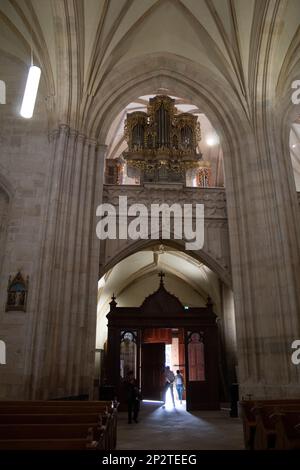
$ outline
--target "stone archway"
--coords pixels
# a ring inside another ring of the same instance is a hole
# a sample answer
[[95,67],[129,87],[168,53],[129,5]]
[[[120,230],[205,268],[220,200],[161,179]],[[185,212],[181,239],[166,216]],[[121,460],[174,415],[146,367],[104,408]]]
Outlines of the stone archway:
[[[108,271],[112,269],[117,264],[131,255],[137,252],[158,244],[159,243],[163,243],[163,245],[169,246],[186,254],[183,241],[173,240],[140,240],[138,241],[126,240],[127,243],[114,247],[113,244],[109,251],[114,253],[113,257],[105,258],[105,253],[103,253],[104,257],[103,260],[105,264],[101,263],[99,271],[99,277],[103,276]],[[230,269],[226,269],[215,259],[203,250],[200,250],[196,252],[189,252],[188,256],[197,260],[203,263],[218,275],[230,289],[232,284],[231,281]]]
[[[126,83],[114,89],[114,77],[112,73],[110,84],[110,94],[98,115],[91,113],[92,128],[103,138],[114,114],[135,96],[146,94],[156,86],[165,88],[171,93],[189,98],[195,104],[203,107],[209,118],[222,137],[226,183],[226,193],[234,292],[236,296],[236,317],[240,349],[239,354],[239,370],[242,393],[254,393],[258,396],[265,396],[266,388],[256,384],[261,383],[261,376],[273,395],[284,396],[288,393],[293,395],[299,386],[299,378],[295,369],[291,369],[290,358],[290,343],[294,329],[299,330],[299,321],[297,320],[299,280],[292,269],[289,275],[293,282],[293,296],[288,299],[289,309],[294,327],[290,327],[286,322],[282,334],[282,320],[286,315],[286,309],[281,300],[286,296],[286,278],[281,269],[283,253],[291,247],[298,252],[298,243],[294,236],[298,229],[294,222],[299,218],[296,194],[292,195],[294,204],[288,206],[286,195],[281,193],[280,172],[274,170],[275,161],[267,157],[269,151],[265,149],[266,141],[261,134],[255,131],[255,127],[249,120],[240,103],[224,82],[220,83],[215,77],[208,77],[205,70],[199,71],[192,63],[177,58],[177,67],[173,66],[176,58],[156,56],[151,64],[144,63],[143,73],[134,77],[133,72],[136,68],[138,60],[115,70],[115,81],[121,76],[126,76]],[[285,155],[280,161],[280,165],[284,166],[291,182],[291,166]],[[285,234],[285,240],[290,239],[290,244],[284,242],[282,236],[276,228],[279,223]],[[281,351],[278,360],[274,360],[274,350]],[[267,131],[270,137],[273,131],[271,124]],[[287,382],[291,384],[288,388],[281,385]],[[266,188],[273,188],[267,196]],[[270,339],[270,321],[273,325]],[[278,200],[286,201],[282,205],[277,203]],[[276,364],[276,371],[272,369],[272,364]],[[277,373],[279,368],[281,372],[280,379]],[[276,154],[279,148],[272,148]],[[277,320],[272,323],[273,314]],[[262,280],[265,289],[262,293]],[[268,119],[272,121],[273,117],[269,115]],[[157,72],[152,71],[155,65]],[[260,339],[257,344],[257,334]],[[267,298],[272,300],[271,305]]]
[[[284,162],[278,146],[271,158],[269,152],[265,152],[266,140],[249,119],[243,105],[226,82],[190,61],[174,56],[160,54],[152,57],[152,63],[139,59],[115,68],[109,74],[100,94],[92,98],[88,118],[84,119],[83,132],[104,143],[107,131],[116,113],[135,97],[161,87],[187,98],[202,107],[221,136],[224,155],[227,207],[233,288],[235,293],[236,321],[237,326],[240,381],[242,385],[242,393],[253,393],[264,398],[268,389],[273,396],[293,395],[299,386],[299,375],[290,364],[290,343],[300,325],[297,315],[300,300],[298,296],[299,281],[293,266],[299,263],[299,251],[295,236],[299,231],[296,224],[298,213],[296,195],[282,186],[278,162],[287,174],[291,171],[291,164]],[[51,310],[51,299],[46,298],[42,310],[43,320],[35,333],[35,343],[40,344],[46,332],[44,325],[53,322],[50,338],[55,348],[45,352],[47,366],[45,370],[37,347],[36,352],[34,397],[50,383],[54,392],[62,382],[61,393],[69,395],[88,388],[93,367],[92,350],[95,330],[96,290],[99,268],[100,247],[94,232],[96,206],[102,201],[104,147],[98,147],[96,140],[88,139],[77,131],[73,132],[66,126],[62,126],[56,136],[54,172],[61,172],[65,176],[50,191],[53,205],[49,210],[49,222],[60,220],[67,231],[70,222],[80,228],[80,233],[75,237],[66,238],[60,224],[51,226],[51,235],[59,239],[57,256],[59,263],[45,278],[41,295],[47,291],[50,281],[54,286],[61,280],[69,286],[66,295],[62,294]],[[82,340],[82,353],[86,360],[81,363],[75,338],[77,333],[73,331],[73,338],[65,347],[68,358],[58,371],[55,363],[60,363],[60,349],[64,343],[62,337],[58,342],[56,321],[62,321],[61,310],[71,313],[71,304],[78,318],[82,318],[82,310],[88,312],[84,318],[87,335]],[[67,204],[70,192],[74,199],[70,212],[57,219],[58,207],[54,202],[60,198]],[[70,167],[82,172],[82,177],[73,181],[63,169]],[[45,251],[45,259],[55,259],[50,239]],[[68,264],[74,253],[78,262],[73,273]],[[85,207],[76,213],[75,205],[84,197]],[[78,297],[77,285],[85,302],[72,303]],[[84,247],[84,256],[76,257],[81,242]],[[70,371],[67,385],[64,381],[66,367]],[[295,261],[282,267],[282,259]],[[65,249],[68,256],[64,259],[58,256]],[[141,74],[136,74],[138,64],[143,65]],[[270,139],[273,131],[272,125],[267,131]],[[287,296],[286,278],[290,280]],[[286,321],[287,304],[290,321]],[[297,206],[297,218],[293,217]],[[262,385],[262,377],[267,386]],[[78,284],[81,278],[85,282]],[[75,275],[76,283],[72,283]]]
[[[97,327],[96,344],[97,355],[104,348],[107,338],[107,315],[112,294],[116,296],[117,301],[120,306],[139,306],[145,296],[150,295],[157,285],[157,274],[161,269],[165,274],[168,287],[170,291],[179,297],[184,305],[200,305],[205,306],[208,296],[212,298],[215,311],[218,315],[219,333],[219,351],[220,349],[219,367],[222,386],[222,396],[228,398],[229,385],[236,380],[237,353],[236,348],[236,332],[233,299],[230,280],[227,273],[220,265],[216,266],[213,260],[206,253],[186,252],[183,245],[173,240],[140,240],[130,244],[121,252],[114,251],[114,255],[107,265],[101,267],[101,277],[98,287]],[[97,372],[96,381],[100,372]]]

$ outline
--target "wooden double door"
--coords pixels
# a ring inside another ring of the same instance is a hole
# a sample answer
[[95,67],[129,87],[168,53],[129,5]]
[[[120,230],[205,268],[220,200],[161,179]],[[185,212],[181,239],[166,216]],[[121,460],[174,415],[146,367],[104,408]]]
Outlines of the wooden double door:
[[[178,341],[178,352],[179,364],[173,369],[179,369],[183,375],[186,389],[184,399],[186,399],[187,410],[206,409],[215,409],[219,407],[218,371],[217,346],[214,341],[214,337],[209,337],[208,332],[206,335],[206,342],[204,338],[204,332],[198,329],[191,330],[183,328],[179,330]],[[143,397],[150,400],[161,400],[165,381],[164,375],[166,360],[165,354],[166,348],[166,343],[161,342],[141,343],[141,362],[140,366],[141,372],[141,386]]]
[[[174,337],[174,333],[171,329],[153,328],[144,330],[142,337],[141,352],[141,387],[143,391],[143,396],[148,399],[155,400],[159,400],[163,399],[163,391],[165,384],[166,347],[166,345],[170,345],[176,349],[175,360],[174,359],[174,352],[173,355],[173,368],[173,372],[176,373],[176,370],[180,370],[185,382],[185,359],[184,336],[184,328],[176,329],[176,345],[172,344]],[[185,400],[185,392],[183,398]]]
[[142,394],[145,399],[154,400],[158,401],[162,399],[162,392],[164,384],[165,349],[165,343],[143,343],[141,346],[141,386]]
[[[108,341],[105,370],[106,382],[112,386],[120,400],[127,400],[123,390],[126,382],[126,375],[129,371],[133,372],[141,389],[143,397],[147,399],[158,400],[162,399],[162,390],[164,385],[165,345],[170,343],[170,337],[164,337],[167,331],[177,329],[179,341],[179,368],[185,377],[187,410],[219,409],[219,363],[217,318],[213,311],[210,303],[205,307],[185,309],[179,305],[173,309],[169,294],[167,298],[164,289],[160,288],[151,304],[151,308],[144,303],[141,307],[117,307],[115,302],[111,301],[111,309],[108,315]],[[153,340],[145,339],[145,332],[148,328],[153,330]],[[178,369],[174,365],[174,372]]]

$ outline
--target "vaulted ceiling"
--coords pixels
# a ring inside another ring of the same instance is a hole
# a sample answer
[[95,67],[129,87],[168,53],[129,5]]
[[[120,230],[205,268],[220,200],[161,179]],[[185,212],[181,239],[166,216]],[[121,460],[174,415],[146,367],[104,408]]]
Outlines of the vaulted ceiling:
[[[167,279],[176,278],[181,282],[189,285],[202,299],[205,304],[208,294],[217,302],[219,307],[220,297],[218,276],[204,264],[183,252],[173,249],[164,245],[158,245],[144,251],[140,251],[121,261],[104,275],[99,281],[99,296],[101,304],[107,302],[110,298],[112,291],[118,297],[131,286],[135,284],[142,279],[146,279],[154,275],[158,282],[157,273],[162,270],[167,275]],[[149,293],[141,292],[141,296],[142,300],[147,295],[151,293],[151,287]]]
[[[278,87],[284,87],[284,80],[299,62],[299,6],[299,0],[126,0],[2,0],[0,4],[1,34],[0,48],[28,64],[30,59],[30,48],[33,44],[35,56],[42,67],[48,93],[53,96],[56,104],[63,84],[60,79],[64,79],[76,95],[77,106],[89,95],[94,95],[101,90],[101,86],[112,70],[118,65],[134,58],[160,52],[173,54],[202,65],[228,83],[246,108],[250,106],[258,77],[259,59],[265,67],[268,59],[272,67],[270,78]],[[270,41],[267,48],[271,48],[271,59],[264,55],[265,40]]]
[[[256,101],[277,98],[279,102],[289,99],[291,81],[298,78],[300,66],[300,7],[299,0],[0,0],[0,51],[27,65],[30,63],[30,49],[33,48],[35,61],[41,65],[43,77],[43,92],[47,101],[47,109],[54,127],[61,121],[79,129],[87,129],[87,121],[91,127],[107,104],[106,99],[111,84],[118,83],[120,89],[131,81],[124,71],[132,64],[132,74],[140,74],[146,65],[155,75],[159,74],[154,59],[158,54],[162,59],[160,63],[161,74],[169,57],[198,69],[206,71],[206,77],[211,77],[211,86],[218,82],[239,105],[249,122],[255,122]],[[99,128],[94,124],[93,130],[96,135]]]

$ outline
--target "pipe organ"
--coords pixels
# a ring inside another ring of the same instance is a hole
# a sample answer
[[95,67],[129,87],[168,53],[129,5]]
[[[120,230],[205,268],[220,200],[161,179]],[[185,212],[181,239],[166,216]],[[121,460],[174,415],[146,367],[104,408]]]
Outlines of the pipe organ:
[[127,166],[127,173],[134,175],[139,173],[141,183],[180,183],[185,185],[187,171],[192,170],[196,173],[203,164],[202,156],[197,150],[197,142],[201,140],[200,126],[195,115],[188,113],[178,113],[175,104],[175,100],[166,95],[159,95],[149,100],[147,112],[140,111],[128,113],[125,123],[125,137],[129,148],[122,154]]

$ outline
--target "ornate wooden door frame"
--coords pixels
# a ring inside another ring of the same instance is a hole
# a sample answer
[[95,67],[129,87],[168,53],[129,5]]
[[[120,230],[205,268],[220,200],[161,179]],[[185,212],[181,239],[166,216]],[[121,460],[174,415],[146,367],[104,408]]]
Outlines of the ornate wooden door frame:
[[[189,395],[188,362],[188,333],[195,331],[203,331],[208,341],[205,356],[209,386],[202,388],[210,394],[210,402],[203,400],[199,400],[194,397],[187,400],[188,409],[215,409],[219,407],[218,400],[219,387],[218,382],[218,345],[217,317],[212,310],[212,301],[208,299],[206,307],[193,307],[186,309],[181,303],[178,298],[167,291],[161,278],[159,289],[146,298],[140,307],[118,307],[114,295],[110,304],[110,310],[107,316],[108,322],[108,340],[106,364],[106,378],[109,384],[114,386],[117,394],[120,393],[120,342],[121,332],[132,331],[137,335],[138,347],[141,341],[142,331],[146,328],[184,328],[185,334],[187,387],[187,395]],[[137,373],[137,378],[140,382],[140,359],[138,356]]]

